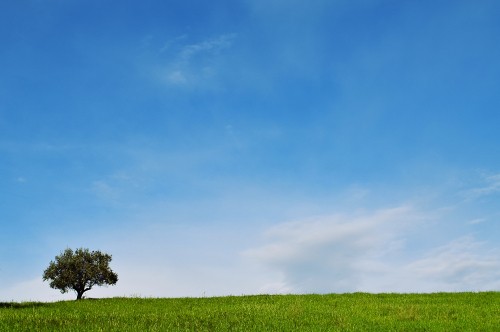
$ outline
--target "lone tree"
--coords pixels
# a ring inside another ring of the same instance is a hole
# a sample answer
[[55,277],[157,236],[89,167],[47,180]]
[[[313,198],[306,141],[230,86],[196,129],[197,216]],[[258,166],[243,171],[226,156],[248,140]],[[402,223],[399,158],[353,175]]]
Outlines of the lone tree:
[[44,281],[50,280],[50,288],[58,289],[63,293],[73,290],[77,293],[77,300],[82,299],[83,294],[94,286],[115,285],[118,280],[118,275],[111,270],[108,263],[112,260],[112,256],[108,254],[104,254],[99,251],[89,251],[89,249],[79,248],[74,251],[68,248],[58,256],[55,257],[55,261],[51,261],[49,267],[44,271],[43,278]]

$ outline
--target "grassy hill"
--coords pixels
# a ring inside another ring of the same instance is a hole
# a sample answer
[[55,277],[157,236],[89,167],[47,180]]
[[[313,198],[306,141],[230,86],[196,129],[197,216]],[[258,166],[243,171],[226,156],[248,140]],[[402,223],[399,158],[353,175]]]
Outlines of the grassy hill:
[[0,303],[0,331],[217,331],[500,331],[500,292],[481,292],[474,293],[394,294],[367,294],[363,293],[319,295],[271,295],[200,298],[118,298],[75,301],[64,301],[53,303]]

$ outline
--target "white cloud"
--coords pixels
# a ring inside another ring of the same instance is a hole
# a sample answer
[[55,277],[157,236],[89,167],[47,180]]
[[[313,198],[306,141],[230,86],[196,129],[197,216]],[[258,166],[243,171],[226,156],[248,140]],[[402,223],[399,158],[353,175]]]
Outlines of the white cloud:
[[208,53],[215,54],[220,51],[224,49],[229,48],[232,44],[232,42],[236,35],[234,34],[226,34],[228,35],[223,35],[194,44],[187,45],[183,47],[179,55],[180,61],[187,62],[197,55],[203,53]]
[[486,218],[478,218],[471,220],[466,224],[475,225],[480,224],[485,222],[486,220]]
[[160,50],[160,53],[163,53],[168,51],[174,46],[178,44],[179,42],[188,38],[188,35],[186,34],[182,34],[166,42]]
[[456,291],[475,290],[500,290],[500,251],[496,249],[490,249],[483,244],[470,237],[464,237],[432,250],[424,257],[410,264],[405,267],[408,276],[418,280],[420,284],[426,284],[424,290]]
[[246,251],[245,255],[283,273],[285,287],[298,292],[319,292],[350,291],[357,290],[363,276],[370,272],[374,267],[373,263],[399,249],[404,241],[399,235],[403,229],[410,227],[411,223],[423,218],[411,208],[403,206],[397,208],[380,210],[370,215],[352,216],[338,215],[282,224],[269,230],[266,235],[269,243],[257,248]]
[[500,174],[496,174],[490,175],[483,176],[483,185],[467,190],[464,194],[467,200],[471,200],[486,196],[492,195],[500,192]]
[[[171,85],[178,86],[199,85],[214,78],[218,73],[221,67],[217,63],[216,58],[222,51],[231,47],[236,34],[225,34],[196,43],[192,44],[187,44],[180,47],[176,53],[172,55],[172,61],[167,66],[163,75],[167,83]],[[167,47],[162,48],[162,53],[170,50],[171,46],[170,42]],[[186,39],[186,35],[181,38],[175,39],[176,43]]]
[[272,271],[281,273],[282,279],[277,281],[280,288],[294,293],[367,291],[372,292],[420,292],[482,290],[494,290],[500,288],[500,256],[498,251],[476,241],[471,237],[461,238],[436,248],[425,248],[425,243],[419,243],[418,251],[422,253],[416,257],[410,245],[405,242],[412,237],[414,228],[423,227],[428,219],[417,210],[405,206],[392,209],[379,210],[360,216],[338,215],[282,224],[269,230],[266,235],[267,244],[247,251],[244,254],[262,264]]

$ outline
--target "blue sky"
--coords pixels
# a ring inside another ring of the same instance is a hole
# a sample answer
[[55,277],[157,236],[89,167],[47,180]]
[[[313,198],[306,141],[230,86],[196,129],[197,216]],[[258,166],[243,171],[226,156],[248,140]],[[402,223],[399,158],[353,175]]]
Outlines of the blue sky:
[[500,289],[500,207],[500,97],[500,4],[496,1],[404,1],[382,0],[337,1],[263,0],[221,1],[10,0],[0,3],[0,243],[0,300],[55,300],[67,298],[40,281],[42,273],[52,258],[67,247],[100,249],[113,255],[112,266],[121,278],[116,286],[92,290],[89,296],[202,296],[268,293],[391,292],[420,292]]

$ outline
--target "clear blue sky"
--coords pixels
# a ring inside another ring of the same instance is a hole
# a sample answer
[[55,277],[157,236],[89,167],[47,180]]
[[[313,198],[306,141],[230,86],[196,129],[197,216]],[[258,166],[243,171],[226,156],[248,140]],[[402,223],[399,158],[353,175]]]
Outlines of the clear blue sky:
[[89,296],[188,296],[271,293],[500,290],[500,19],[499,1],[289,0],[194,1],[178,0],[5,0],[0,3],[0,300],[54,300],[66,298],[41,281],[41,274],[51,259],[67,247],[99,249],[114,255],[111,265],[120,277],[117,286],[90,291]]

